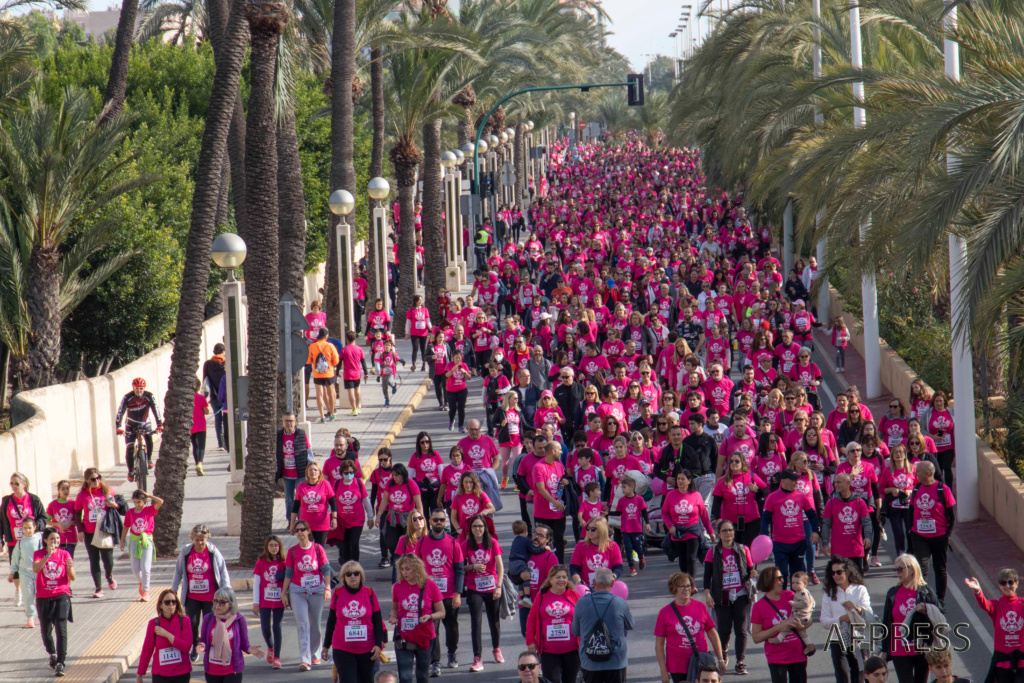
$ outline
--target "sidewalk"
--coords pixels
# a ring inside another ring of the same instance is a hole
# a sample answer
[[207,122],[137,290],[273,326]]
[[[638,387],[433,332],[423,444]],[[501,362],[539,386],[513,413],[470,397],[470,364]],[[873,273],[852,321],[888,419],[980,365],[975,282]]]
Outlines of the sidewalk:
[[[93,586],[85,547],[80,543],[75,553],[77,578],[73,585],[73,623],[68,625],[69,642],[66,681],[96,683],[115,681],[138,659],[144,637],[144,626],[155,613],[157,595],[173,580],[174,558],[162,558],[154,562],[150,603],[138,603],[137,584],[132,574],[128,556],[115,549],[114,575],[119,585],[116,590],[105,589],[105,598],[92,599]],[[385,408],[383,394],[373,375],[363,387],[362,413],[354,418],[339,408],[335,422],[312,424],[310,439],[317,460],[324,461],[331,450],[336,430],[345,426],[360,440],[363,469],[375,467],[377,448],[390,444],[432,385],[425,372],[411,371],[411,342],[398,341],[399,352],[410,365],[400,368],[401,386]],[[179,542],[187,544],[189,531],[198,523],[209,525],[213,542],[226,557],[235,589],[251,588],[252,569],[238,568],[239,538],[227,536],[225,489],[230,480],[227,451],[217,449],[212,418],[208,419],[208,447],[204,461],[205,477],[198,477],[190,463]],[[13,583],[0,590],[0,681],[53,681],[53,672],[48,667],[38,627],[26,630],[24,609],[15,607]],[[128,499],[137,486],[127,481],[124,467],[102,473],[105,481]],[[282,496],[275,499],[274,530],[281,533],[287,525]],[[306,418],[319,419],[312,390]],[[290,546],[294,539],[283,536],[284,545]],[[72,482],[73,495],[81,482]]]

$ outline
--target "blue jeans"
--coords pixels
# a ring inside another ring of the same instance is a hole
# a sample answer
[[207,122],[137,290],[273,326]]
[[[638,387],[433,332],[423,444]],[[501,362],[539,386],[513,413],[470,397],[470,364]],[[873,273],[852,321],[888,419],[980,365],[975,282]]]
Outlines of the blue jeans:
[[774,543],[773,552],[775,564],[783,576],[784,583],[784,587],[788,588],[789,584],[789,579],[792,574],[799,571],[805,571],[804,558],[807,542],[806,540],[802,540],[796,543]]
[[396,656],[400,683],[427,683],[429,670],[430,651],[429,647],[425,649],[419,649],[414,651],[404,650],[396,650]]
[[298,480],[299,479],[295,478],[283,477],[284,486],[285,506],[285,512],[286,528],[291,517]]
[[643,536],[642,532],[633,532],[629,533],[623,532],[622,534],[623,546],[628,564],[630,568],[634,568],[633,551],[637,553],[638,558],[644,558],[643,540]]
[[211,393],[210,400],[210,406],[214,415],[215,427],[215,432],[219,448],[225,449],[227,442],[225,431],[225,421],[223,413],[223,406],[215,395]]
[[807,547],[805,553],[805,571],[810,572],[814,571],[815,565],[815,547],[811,540],[812,529],[809,521],[805,520],[804,525],[806,543]]
[[530,610],[530,608],[518,607],[518,612],[522,636],[525,638],[526,632],[527,622]]

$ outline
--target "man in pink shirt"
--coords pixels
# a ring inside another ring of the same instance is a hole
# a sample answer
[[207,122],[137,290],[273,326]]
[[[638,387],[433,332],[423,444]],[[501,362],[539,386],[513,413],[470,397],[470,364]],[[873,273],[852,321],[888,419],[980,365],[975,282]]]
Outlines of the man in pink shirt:
[[349,414],[353,416],[361,414],[361,399],[360,380],[367,377],[367,368],[364,351],[356,342],[357,336],[356,331],[350,330],[346,334],[346,344],[339,354],[341,359],[343,384],[348,394],[349,401],[352,408]]

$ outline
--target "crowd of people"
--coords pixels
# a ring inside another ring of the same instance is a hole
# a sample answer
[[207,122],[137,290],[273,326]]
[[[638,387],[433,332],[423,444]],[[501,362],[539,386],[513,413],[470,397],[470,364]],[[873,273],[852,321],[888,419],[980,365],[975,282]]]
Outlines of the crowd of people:
[[[384,650],[393,649],[400,683],[420,683],[458,666],[461,604],[469,607],[473,672],[484,671],[484,617],[493,662],[502,663],[503,620],[516,617],[527,648],[516,660],[521,681],[560,683],[626,681],[628,632],[637,626],[626,599],[629,578],[650,570],[665,573],[668,602],[658,613],[652,640],[662,682],[715,683],[722,676],[755,674],[774,683],[804,683],[809,658],[825,642],[839,683],[885,680],[891,669],[899,683],[953,680],[948,653],[921,645],[944,620],[949,536],[956,522],[953,421],[944,395],[918,384],[876,419],[852,386],[825,412],[818,393],[822,372],[812,359],[814,328],[823,326],[841,372],[850,335],[841,318],[820,322],[808,299],[818,272],[813,259],[783,274],[768,227],[752,225],[738,196],[705,186],[698,152],[648,147],[632,138],[619,145],[553,146],[550,169],[517,234],[508,223],[487,226],[471,295],[442,295],[435,321],[419,296],[404,321],[394,321],[379,299],[366,305],[366,351],[354,331],[335,344],[317,307],[312,313],[308,367],[322,422],[334,420],[336,391],[348,390],[353,416],[361,410],[361,384],[374,374],[389,402],[402,364],[392,338],[398,324],[414,340],[410,362],[433,380],[434,398],[460,440],[443,454],[422,431],[410,455],[380,448],[365,480],[356,437],[341,427],[328,457],[320,464],[294,415],[283,416],[277,444],[277,476],[283,483],[292,546],[271,535],[254,572],[252,616],[259,618],[266,650],[251,643],[222,556],[200,524],[177,560],[172,588],[159,596],[137,675],[183,682],[201,657],[208,681],[241,681],[245,654],[282,668],[282,618],[287,609],[296,617],[298,669],[307,671],[330,658],[342,680],[364,683],[394,675]],[[102,595],[100,564],[113,590],[112,551],[92,542],[109,519],[122,517],[142,600],[148,598],[152,518],[162,501],[139,490],[129,506],[90,470],[76,499],[66,492],[45,511],[18,474],[2,504],[5,542],[47,566],[45,573],[21,563],[13,576],[33,585],[47,651],[62,673],[66,643],[66,593],[78,531],[84,532],[97,597]],[[991,680],[1014,681],[1023,650],[1013,624],[1024,624],[1024,604],[1016,598],[1017,574],[1009,569],[998,577],[1001,595],[986,599],[976,581],[967,582],[997,631]],[[379,568],[394,572],[389,602],[368,585],[359,550],[363,529],[379,529]],[[880,543],[892,533],[897,578],[876,615],[863,578],[881,567]],[[851,635],[857,624],[889,627],[883,641],[864,647]],[[493,520],[515,496],[520,518],[508,529]],[[756,662],[746,651],[750,640],[764,647]],[[662,551],[679,566],[665,570]]]

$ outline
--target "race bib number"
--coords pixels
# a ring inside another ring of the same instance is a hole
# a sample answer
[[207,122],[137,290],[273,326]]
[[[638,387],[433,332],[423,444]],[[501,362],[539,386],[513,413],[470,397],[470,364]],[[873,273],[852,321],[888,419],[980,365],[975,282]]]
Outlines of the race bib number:
[[899,436],[890,436],[888,440],[888,444],[891,449],[897,445],[901,444],[902,440]]
[[267,586],[264,591],[264,599],[268,601],[280,601],[282,598],[282,586]]
[[568,624],[549,624],[547,627],[547,641],[566,641],[570,640],[570,629]]
[[202,593],[209,592],[210,588],[209,579],[191,579],[189,582],[189,591],[195,593]]
[[91,508],[89,511],[89,521],[94,523],[99,521],[100,515],[100,510],[96,508]]
[[944,434],[936,440],[936,447],[948,447],[951,443],[952,436],[949,433]]
[[304,589],[315,589],[321,585],[321,575],[318,573],[314,574],[307,574],[302,577],[301,584]]
[[917,533],[921,534],[936,533],[936,524],[934,519],[919,519],[917,522]]
[[23,530],[20,526],[16,526],[12,528],[15,541],[20,541],[23,537]]
[[296,463],[295,459],[294,454],[284,456],[284,467],[290,469],[296,469]]
[[173,647],[166,648],[159,649],[159,665],[171,665],[180,663],[182,660],[181,652]]
[[418,625],[418,619],[415,617],[405,617],[401,619],[401,631],[411,631],[415,630]]
[[442,577],[432,577],[432,579],[438,587],[442,593],[447,592],[448,588],[448,579],[447,575]]
[[519,424],[515,422],[509,422],[508,426],[510,435],[517,435],[520,433]]
[[422,330],[426,328],[426,322],[424,321],[416,321],[415,326],[416,330]]
[[480,576],[476,577],[475,582],[476,590],[479,592],[493,592],[496,587],[496,577],[492,575],[488,575],[484,576]]
[[347,641],[366,641],[368,638],[368,630],[366,625],[347,625],[344,632],[346,642]]
[[740,573],[736,571],[734,572],[726,572],[723,577],[723,587],[732,588],[741,585]]
[[531,570],[531,584],[537,585],[540,580],[540,573],[539,569],[535,568]]

